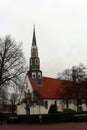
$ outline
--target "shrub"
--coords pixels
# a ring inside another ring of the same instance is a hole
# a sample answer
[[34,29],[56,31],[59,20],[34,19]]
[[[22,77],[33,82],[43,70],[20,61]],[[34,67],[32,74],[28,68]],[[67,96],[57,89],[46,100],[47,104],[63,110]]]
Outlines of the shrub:
[[49,109],[48,114],[57,113],[58,113],[57,108],[58,107],[54,104],[52,104]]
[[63,112],[66,113],[72,113],[77,112],[75,110],[71,109],[64,109]]

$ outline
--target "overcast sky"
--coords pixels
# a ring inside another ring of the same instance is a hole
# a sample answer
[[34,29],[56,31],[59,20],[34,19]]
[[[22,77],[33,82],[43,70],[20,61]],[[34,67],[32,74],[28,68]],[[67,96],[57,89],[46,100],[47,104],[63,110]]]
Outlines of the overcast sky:
[[22,40],[23,44],[23,51],[27,60],[27,64],[30,57],[30,51],[32,42],[33,26],[35,23],[36,33],[37,45],[38,47],[39,55],[41,62],[41,70],[43,71],[43,75],[46,76],[53,77],[57,78],[57,73],[62,71],[67,68],[69,68],[74,65],[79,65],[79,63],[84,63],[82,64],[87,65],[87,0],[0,0],[0,36],[5,36],[9,34],[17,40],[15,41],[21,42]]

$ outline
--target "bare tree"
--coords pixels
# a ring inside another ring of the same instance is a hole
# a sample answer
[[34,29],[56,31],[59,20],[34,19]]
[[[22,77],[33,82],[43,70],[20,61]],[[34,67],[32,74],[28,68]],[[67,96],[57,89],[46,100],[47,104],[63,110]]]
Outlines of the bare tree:
[[63,73],[58,73],[58,78],[61,79],[74,82],[75,83],[81,83],[87,80],[87,69],[84,65],[80,64],[79,66],[74,66],[70,69],[67,69],[62,72]]
[[26,112],[26,114],[30,114],[30,107],[33,107],[37,105],[39,106],[39,115],[40,113],[40,105],[43,105],[43,99],[38,92],[34,90],[31,94],[30,91],[26,92],[25,93],[25,98],[21,101],[25,103],[26,103],[26,108],[25,106]]
[[33,103],[36,105],[43,105],[43,99],[39,93],[38,91],[34,90],[33,93]]
[[10,87],[16,86],[20,90],[22,86],[23,80],[25,73],[26,69],[25,71],[25,59],[23,53],[22,54],[21,44],[17,45],[17,44],[14,39],[13,39],[9,36],[4,37],[6,38],[0,38],[0,89],[6,88],[5,89],[5,90],[9,88]]
[[3,110],[3,105],[4,107],[5,102],[7,102],[8,93],[4,90],[0,90],[0,110]]
[[[67,81],[64,83],[64,87],[65,93],[64,92],[65,96],[66,98],[67,96],[66,100],[67,106],[68,108],[68,103],[70,98],[75,98],[77,101],[77,110],[79,106],[79,102],[81,105],[81,100],[79,99],[83,98],[79,95],[81,88],[84,88],[84,86],[87,90],[87,68],[81,64],[78,66],[74,66],[70,69],[67,69],[61,73],[58,74],[58,79],[61,79]],[[86,98],[85,96],[84,98]]]
[[41,106],[43,106],[43,99],[40,94],[39,92],[34,90],[33,93],[34,94],[33,99],[33,104],[40,106],[39,107],[39,114],[41,114],[40,107]]
[[18,102],[18,94],[16,93],[12,93],[11,96],[11,101],[10,99],[11,102],[12,108],[12,112],[13,114],[16,109],[16,105]]

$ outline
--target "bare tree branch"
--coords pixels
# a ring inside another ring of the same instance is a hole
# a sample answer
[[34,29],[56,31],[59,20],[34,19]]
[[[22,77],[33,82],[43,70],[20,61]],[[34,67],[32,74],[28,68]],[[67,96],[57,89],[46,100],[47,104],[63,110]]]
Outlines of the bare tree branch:
[[23,81],[23,79],[25,75],[26,70],[25,65],[25,59],[21,48],[21,44],[20,43],[17,47],[17,44],[14,39],[13,39],[9,36],[4,37],[6,38],[0,38],[0,88],[5,87],[5,88],[9,88],[9,86],[11,87],[16,86],[20,89],[21,89]]

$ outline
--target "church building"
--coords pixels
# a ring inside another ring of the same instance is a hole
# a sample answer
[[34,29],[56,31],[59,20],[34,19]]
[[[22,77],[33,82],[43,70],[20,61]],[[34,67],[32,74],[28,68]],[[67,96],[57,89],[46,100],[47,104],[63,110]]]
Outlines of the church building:
[[[38,48],[37,44],[35,30],[35,26],[33,29],[33,35],[31,49],[31,56],[29,60],[29,69],[26,75],[23,87],[23,91],[21,95],[20,104],[18,105],[17,112],[19,114],[26,114],[26,103],[22,101],[25,99],[25,95],[29,93],[31,93],[32,99],[34,95],[33,94],[34,91],[38,93],[43,100],[43,105],[40,105],[38,104],[30,106],[29,112],[31,113],[29,114],[47,114],[49,110],[51,105],[54,104],[57,106],[57,111],[62,111],[67,108],[66,104],[65,99],[68,99],[63,95],[64,91],[63,86],[65,85],[66,81],[58,79],[56,79],[49,77],[44,77],[42,71],[40,69],[40,59],[38,53]],[[76,101],[72,99],[71,99],[69,104],[69,108],[75,110],[77,109],[76,105]],[[82,106],[83,111],[87,110],[85,103],[79,105],[83,105]],[[83,93],[86,95],[87,93],[87,91]],[[80,95],[82,94],[81,92]],[[39,100],[38,98],[37,100]]]

